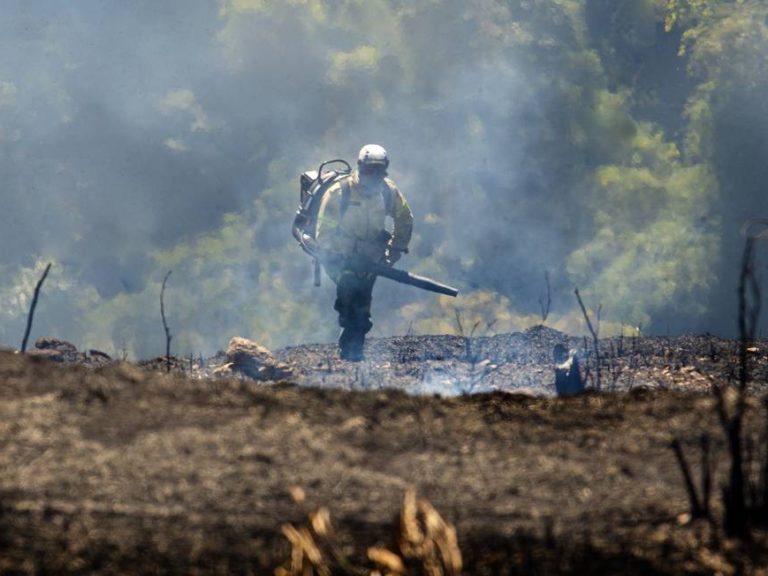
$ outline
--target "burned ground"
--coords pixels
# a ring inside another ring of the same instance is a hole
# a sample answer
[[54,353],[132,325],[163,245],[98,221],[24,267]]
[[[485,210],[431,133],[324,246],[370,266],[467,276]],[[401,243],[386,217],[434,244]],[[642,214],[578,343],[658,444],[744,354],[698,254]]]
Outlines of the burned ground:
[[[558,331],[539,326],[525,332],[474,338],[455,336],[413,336],[372,340],[366,351],[367,362],[360,364],[339,362],[333,345],[300,346],[279,351],[278,356],[297,369],[297,382],[304,385],[358,389],[393,388],[430,394],[451,395],[500,391],[550,396],[555,394],[553,370],[553,347],[559,343],[578,353],[588,385],[596,385],[592,343],[584,338],[570,337]],[[601,340],[601,391],[615,392],[643,388],[707,392],[713,378],[722,381],[735,380],[739,342],[709,335],[674,337],[616,337]],[[752,376],[756,384],[768,383],[768,363],[757,349],[752,354]]]
[[[290,556],[280,525],[302,522],[308,511],[327,505],[343,546],[357,565],[364,566],[366,546],[391,544],[393,519],[411,486],[457,528],[466,574],[533,573],[728,573],[740,568],[759,570],[766,560],[766,544],[759,533],[751,545],[730,543],[704,522],[687,523],[688,501],[669,442],[677,436],[695,463],[700,434],[710,432],[720,482],[727,472],[727,454],[707,382],[734,374],[736,344],[710,337],[617,339],[603,342],[607,355],[604,384],[626,392],[553,398],[551,348],[559,340],[578,347],[584,341],[541,329],[527,333],[468,340],[456,337],[414,337],[371,341],[365,364],[342,363],[329,345],[307,346],[278,351],[277,356],[297,369],[296,382],[264,384],[242,378],[204,379],[208,367],[196,366],[191,374],[158,372],[123,363],[100,367],[56,365],[44,359],[0,352],[0,572],[101,573],[152,572],[227,572],[269,574]],[[487,393],[444,397],[406,394],[405,389],[423,389],[428,375],[451,394],[467,383]],[[752,352],[755,390],[765,386],[765,342]],[[757,392],[752,398],[748,429],[756,435],[764,421]],[[288,496],[294,486],[307,493],[301,506]]]

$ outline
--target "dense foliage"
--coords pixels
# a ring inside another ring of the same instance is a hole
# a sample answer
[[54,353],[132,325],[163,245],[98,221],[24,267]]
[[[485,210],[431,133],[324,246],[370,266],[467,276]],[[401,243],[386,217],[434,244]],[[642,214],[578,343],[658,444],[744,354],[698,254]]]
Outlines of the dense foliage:
[[[27,101],[21,94],[32,82],[6,61],[0,68],[0,166],[5,176],[3,201],[13,208],[0,217],[3,244],[0,286],[0,341],[14,346],[37,271],[49,258],[58,263],[40,309],[40,331],[53,332],[85,345],[146,356],[163,349],[158,297],[163,274],[172,268],[167,305],[177,353],[212,352],[237,333],[273,346],[335,337],[332,287],[312,288],[310,264],[289,237],[299,173],[330,157],[353,157],[360,145],[376,141],[391,150],[392,175],[415,209],[416,227],[412,253],[401,265],[459,286],[464,294],[457,302],[380,281],[375,294],[376,333],[456,332],[456,307],[464,328],[492,332],[517,329],[539,321],[539,299],[546,299],[545,270],[551,278],[553,310],[548,323],[575,332],[583,330],[571,289],[576,285],[612,329],[731,331],[739,227],[746,218],[768,214],[768,199],[762,188],[768,169],[768,7],[760,0],[289,0],[222,0],[213,8],[206,3],[170,2],[161,14],[141,3],[130,10],[127,28],[154,17],[177,26],[141,28],[158,52],[134,58],[146,67],[136,85],[85,89],[89,75],[107,81],[135,61],[122,50],[107,50],[109,73],[93,67],[99,47],[69,39],[43,56],[63,64],[61,84],[37,83],[50,102]],[[45,32],[35,42],[54,43],[63,30],[31,20]],[[37,120],[56,107],[56,120]],[[74,20],[83,3],[63,14]],[[76,21],[89,31],[91,14]]]

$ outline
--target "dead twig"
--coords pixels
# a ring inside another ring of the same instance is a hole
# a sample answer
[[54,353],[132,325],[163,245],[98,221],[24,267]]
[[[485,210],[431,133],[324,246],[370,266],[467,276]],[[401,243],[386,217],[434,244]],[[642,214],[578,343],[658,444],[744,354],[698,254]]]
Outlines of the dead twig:
[[168,279],[172,273],[172,270],[169,270],[163,279],[160,297],[160,304],[161,316],[166,338],[166,366],[167,372],[170,372],[171,368],[170,349],[172,337],[167,321],[165,313],[164,300],[164,296]]
[[459,334],[461,337],[465,337],[465,333],[461,319],[461,314],[458,308],[455,308],[454,311]]
[[34,290],[34,293],[27,319],[26,327],[21,346],[21,352],[23,353],[26,351],[28,340],[31,330],[34,314],[38,301],[41,288],[51,268],[52,263],[48,263],[41,277],[38,281]]
[[541,311],[542,326],[547,322],[548,316],[550,312],[551,302],[551,287],[550,282],[549,275],[548,271],[545,271],[546,295],[546,302],[541,298],[539,298],[539,303]]
[[[724,525],[726,533],[730,536],[746,539],[750,536],[752,521],[756,520],[764,503],[756,501],[759,490],[755,487],[750,490],[751,475],[750,470],[755,451],[749,449],[749,441],[745,447],[744,422],[747,405],[747,387],[749,379],[749,348],[754,341],[757,330],[761,305],[761,292],[756,272],[755,253],[755,241],[761,235],[751,235],[746,238],[739,277],[738,294],[738,323],[740,335],[739,346],[739,374],[734,398],[730,401],[724,385],[714,383],[713,388],[719,420],[726,435],[730,459],[730,469],[727,484],[723,487]],[[768,489],[764,485],[763,490],[768,494]]]
[[675,455],[682,473],[691,508],[691,517],[697,518],[702,516],[702,507],[700,501],[692,476],[691,472],[679,440],[676,438],[671,442],[671,447]]
[[740,389],[746,389],[748,376],[748,364],[749,356],[748,349],[754,342],[759,322],[759,317],[761,309],[761,292],[755,269],[754,238],[749,237],[746,241],[743,257],[739,285],[739,316],[740,348],[739,352],[740,358],[740,378],[739,383]]
[[700,437],[701,459],[701,495],[696,488],[691,470],[686,458],[680,441],[676,438],[672,441],[671,446],[679,465],[689,499],[692,519],[704,518],[712,522],[710,510],[711,488],[712,479],[714,472],[710,456],[710,439],[708,434],[704,434]]
[[[481,382],[496,369],[488,359],[481,361],[480,351],[474,345],[475,335],[483,320],[478,320],[473,324],[468,336],[465,332],[461,317],[461,313],[457,307],[454,310],[458,331],[464,345],[464,360],[470,363],[470,367],[467,385],[463,391],[464,393],[471,394],[477,384]],[[483,330],[487,334],[489,334],[496,322],[496,318],[486,324]],[[477,369],[483,367],[482,371]]]
[[599,334],[600,320],[602,305],[598,306],[596,321],[597,323],[597,329],[594,328],[580,295],[578,288],[574,288],[574,292],[593,339],[595,360],[595,388],[597,392],[601,391],[601,374],[600,361],[601,363],[599,344]]
[[466,335],[463,324],[461,320],[461,313],[458,308],[454,309],[457,327],[458,329],[459,335],[462,339],[465,349],[465,359],[474,365],[476,363],[477,359],[472,352],[472,339],[481,322],[480,320],[476,321],[468,335]]
[[[749,533],[748,508],[746,494],[743,430],[743,424],[746,407],[747,384],[749,379],[748,348],[754,339],[760,310],[760,291],[755,271],[754,237],[748,237],[745,242],[739,279],[738,295],[739,299],[739,330],[740,334],[739,349],[740,371],[736,404],[732,415],[726,418],[725,430],[727,434],[731,463],[728,485],[724,488],[725,512],[725,528],[728,535],[746,537]],[[721,393],[718,397],[718,407],[722,421],[726,411],[725,398]]]

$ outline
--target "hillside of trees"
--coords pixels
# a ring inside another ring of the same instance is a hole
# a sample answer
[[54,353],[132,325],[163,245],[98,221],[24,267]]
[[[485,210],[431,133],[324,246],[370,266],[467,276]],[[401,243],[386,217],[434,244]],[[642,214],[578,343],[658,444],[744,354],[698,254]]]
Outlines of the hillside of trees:
[[540,322],[539,300],[546,297],[548,274],[553,305],[547,324],[575,334],[584,330],[572,290],[578,286],[589,308],[601,306],[604,334],[708,331],[727,336],[735,332],[735,292],[744,221],[768,215],[768,6],[763,0],[287,0],[221,0],[214,2],[59,3],[11,1],[0,24],[0,345],[18,347],[33,287],[47,261],[55,263],[38,310],[36,330],[117,354],[146,357],[164,349],[158,298],[163,277],[171,269],[166,302],[177,354],[213,353],[237,333],[273,346],[334,339],[333,286],[313,287],[310,263],[291,239],[289,228],[298,201],[298,175],[331,157],[354,158],[360,146],[373,141],[389,148],[392,174],[416,215],[415,239],[402,267],[457,285],[463,294],[455,301],[380,280],[374,295],[375,335],[456,332],[456,316],[487,334],[516,330]]

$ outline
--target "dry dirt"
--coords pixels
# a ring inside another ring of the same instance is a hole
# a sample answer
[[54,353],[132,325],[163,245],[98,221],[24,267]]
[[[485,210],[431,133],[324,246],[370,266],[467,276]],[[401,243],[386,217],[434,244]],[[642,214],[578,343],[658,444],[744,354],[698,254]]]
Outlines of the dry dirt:
[[[296,382],[264,384],[240,378],[205,379],[212,366],[193,365],[191,373],[164,373],[123,363],[100,367],[70,366],[0,351],[0,573],[272,573],[290,557],[290,548],[279,528],[286,522],[301,524],[309,511],[328,506],[341,548],[355,566],[367,567],[366,547],[391,544],[393,520],[411,486],[456,527],[466,574],[661,574],[766,573],[768,545],[762,533],[750,545],[729,541],[706,522],[687,522],[688,502],[669,441],[678,436],[693,463],[698,464],[698,438],[706,431],[713,437],[718,487],[727,472],[728,458],[708,387],[712,379],[727,379],[734,374],[736,344],[711,337],[616,339],[604,342],[603,390],[569,398],[553,398],[551,347],[556,341],[583,347],[583,342],[543,328],[526,333],[468,340],[455,337],[410,337],[371,341],[364,364],[341,362],[330,345],[304,346],[276,353],[297,370]],[[758,400],[767,380],[766,342],[759,342],[752,354],[754,389],[748,429],[757,435],[765,419]],[[306,501],[299,505],[289,497],[293,487],[304,489]],[[442,391],[447,397],[408,394],[403,390]],[[712,498],[719,514],[719,495]]]

